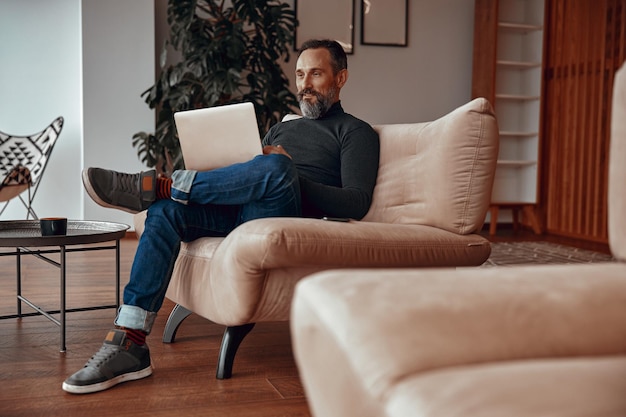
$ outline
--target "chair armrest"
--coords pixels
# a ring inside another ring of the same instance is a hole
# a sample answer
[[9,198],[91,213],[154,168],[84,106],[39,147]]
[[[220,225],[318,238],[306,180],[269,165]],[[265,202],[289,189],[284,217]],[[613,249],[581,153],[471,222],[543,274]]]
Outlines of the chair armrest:
[[315,272],[333,268],[360,267],[393,267],[459,265],[478,265],[488,258],[490,251],[489,241],[478,235],[461,235],[428,226],[387,224],[358,221],[346,223],[303,218],[266,218],[249,221],[239,226],[224,238],[202,238],[182,244],[168,290],[168,297],[217,323],[228,325],[237,325],[256,320],[284,320],[288,318],[291,296],[296,283],[302,278]]
[[[303,218],[267,218],[253,220],[241,225],[226,237],[215,253],[215,258],[225,262],[239,264],[248,271],[252,268],[257,271],[279,267],[300,267],[326,265],[330,267],[389,267],[434,266],[464,266],[481,265],[489,257],[491,250],[488,240],[478,235],[460,235],[429,226],[390,224],[357,221],[337,222]],[[143,233],[146,211],[134,215],[135,230],[138,236]]]
[[387,267],[481,265],[488,257],[491,250],[488,240],[478,235],[460,235],[430,226],[390,224],[359,221],[338,222],[304,218],[264,218],[242,224],[227,236],[215,252],[215,265],[226,264],[232,272],[233,264],[237,265],[248,275],[252,273],[263,274],[264,270],[276,268],[317,266],[334,267]]

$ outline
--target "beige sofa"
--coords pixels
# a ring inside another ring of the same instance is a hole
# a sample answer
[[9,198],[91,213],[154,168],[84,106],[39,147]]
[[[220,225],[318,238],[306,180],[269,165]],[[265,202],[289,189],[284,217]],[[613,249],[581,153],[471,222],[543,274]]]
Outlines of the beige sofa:
[[[498,150],[498,128],[490,105],[485,99],[475,99],[433,122],[375,126],[380,135],[381,151],[378,177],[371,208],[362,221],[338,222],[299,218],[271,218],[254,220],[241,225],[225,238],[205,238],[182,244],[166,296],[177,304],[166,326],[164,341],[171,342],[181,321],[193,312],[214,322],[227,326],[218,363],[217,378],[230,378],[237,346],[257,321],[288,321],[294,287],[301,278],[316,272],[334,268],[367,267],[417,267],[481,265],[490,255],[490,243],[477,233],[482,227],[489,204]],[[135,217],[135,229],[141,234],[145,213]]]
[[486,268],[378,270],[360,269],[322,272],[300,281],[294,296],[291,325],[295,356],[312,413],[316,417],[345,417],[502,416],[511,417],[566,416],[589,417],[626,416],[626,163],[626,74],[622,68],[615,78],[609,182],[609,233],[611,250],[618,262],[583,265],[554,265]]

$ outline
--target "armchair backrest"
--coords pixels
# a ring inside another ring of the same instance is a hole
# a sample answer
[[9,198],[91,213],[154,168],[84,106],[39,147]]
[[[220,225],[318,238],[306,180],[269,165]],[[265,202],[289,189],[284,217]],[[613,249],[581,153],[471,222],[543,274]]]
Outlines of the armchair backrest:
[[614,80],[611,117],[611,132],[609,160],[608,205],[608,233],[611,252],[616,259],[626,262],[626,63],[616,72]]
[[62,129],[64,121],[63,117],[59,116],[40,132],[27,136],[23,136],[9,135],[0,131],[0,181],[14,169],[18,166],[23,166],[29,170],[31,179],[31,185],[36,185],[44,171],[47,164],[48,159],[56,141]]
[[482,227],[489,207],[498,153],[499,136],[496,118],[490,103],[485,98],[477,98],[434,121],[421,123],[382,125],[374,126],[380,137],[380,163],[377,181],[370,210],[363,220],[376,222],[429,225],[460,234],[467,234],[479,231]]

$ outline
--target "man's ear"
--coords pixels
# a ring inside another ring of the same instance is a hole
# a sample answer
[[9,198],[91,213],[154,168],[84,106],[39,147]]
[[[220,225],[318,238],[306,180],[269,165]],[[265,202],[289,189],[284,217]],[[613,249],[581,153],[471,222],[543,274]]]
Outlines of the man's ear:
[[341,69],[337,75],[337,85],[340,89],[341,88],[344,86],[348,79],[348,70],[346,69]]

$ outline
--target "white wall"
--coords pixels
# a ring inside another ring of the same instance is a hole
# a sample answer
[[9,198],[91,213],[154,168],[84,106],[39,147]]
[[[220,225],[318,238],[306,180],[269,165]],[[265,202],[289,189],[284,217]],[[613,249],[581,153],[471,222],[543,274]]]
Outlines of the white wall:
[[[40,131],[59,115],[65,118],[64,127],[52,153],[33,206],[39,216],[66,216],[72,218],[81,218],[80,165],[82,159],[81,80],[80,0],[59,0],[54,2],[47,0],[1,0],[0,5],[0,130],[9,134],[28,135]],[[24,219],[27,212],[18,199],[9,204],[1,219]]]
[[[84,117],[84,167],[96,166],[126,172],[136,172],[146,168],[138,159],[136,151],[132,146],[132,134],[141,131],[154,131],[155,113],[149,108],[140,95],[154,83],[154,0],[84,0],[82,13]],[[132,226],[132,215],[121,211],[102,207],[96,204],[84,193],[84,218],[122,222]]]
[[[36,133],[59,115],[65,117],[65,125],[53,152],[34,203],[38,216],[64,216],[74,219],[99,219],[133,224],[129,214],[96,206],[83,191],[80,175],[83,167],[94,165],[132,171],[143,168],[131,144],[132,133],[142,130],[152,130],[155,116],[139,95],[154,82],[154,0],[28,0],[1,0],[0,8],[0,130],[16,135]],[[4,220],[25,218],[25,211],[16,200],[10,204],[0,219]]]
[[419,122],[435,119],[470,100],[472,71],[474,14],[474,0],[409,0],[408,47],[396,47],[361,45],[360,34],[360,1],[356,1],[355,36],[354,54],[348,56],[349,80],[340,94],[345,110],[373,124]]
[[[355,20],[354,53],[348,56],[349,80],[341,94],[342,103],[346,111],[373,124],[427,121],[441,116],[468,101],[471,96],[472,60],[473,50],[474,0],[409,0],[408,47],[393,47],[361,45],[360,32],[360,20],[361,0],[355,0]],[[168,30],[166,19],[167,0],[156,0],[156,36],[159,52]],[[291,60],[283,65],[286,74],[290,77],[293,90],[294,83],[295,55]],[[319,24],[323,26],[323,22],[307,22],[307,16],[298,16],[308,26]],[[292,5],[294,0],[285,0]],[[297,0],[301,2],[315,0]]]

